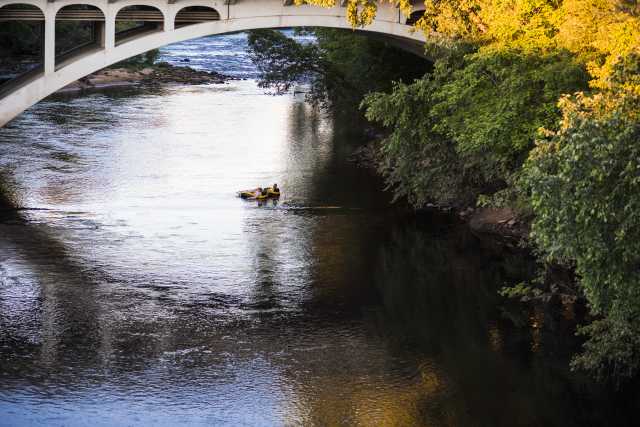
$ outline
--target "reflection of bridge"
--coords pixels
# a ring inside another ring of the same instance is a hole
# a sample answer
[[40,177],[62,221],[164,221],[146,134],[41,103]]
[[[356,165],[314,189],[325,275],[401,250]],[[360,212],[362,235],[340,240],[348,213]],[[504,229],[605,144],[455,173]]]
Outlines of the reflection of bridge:
[[[345,16],[344,0],[339,1],[340,6],[325,8],[306,5],[294,6],[292,0],[0,0],[0,23],[13,20],[24,21],[41,21],[43,28],[43,66],[0,87],[0,126],[4,125],[27,108],[59,89],[98,70],[141,53],[173,43],[204,36],[264,28],[315,27],[350,28]],[[384,37],[400,47],[419,52],[425,39],[421,32],[412,32],[405,16],[391,4],[381,3],[376,21],[363,30]],[[92,23],[94,36],[92,42],[56,57],[55,21],[83,21]],[[116,33],[116,22],[134,22],[139,25]]]

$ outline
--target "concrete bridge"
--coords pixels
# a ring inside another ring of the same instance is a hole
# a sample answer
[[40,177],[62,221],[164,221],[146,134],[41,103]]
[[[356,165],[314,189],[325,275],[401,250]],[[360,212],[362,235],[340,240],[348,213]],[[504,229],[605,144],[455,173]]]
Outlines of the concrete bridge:
[[[0,86],[0,128],[40,100],[71,83],[94,72],[139,54],[173,43],[210,35],[238,32],[254,29],[274,28],[311,27],[351,28],[346,19],[345,0],[340,0],[334,8],[323,8],[309,5],[295,6],[292,0],[0,0],[0,25],[9,21],[40,21],[43,32],[43,58],[41,67]],[[410,25],[412,17],[403,16],[399,9],[386,2],[380,4],[376,20],[370,25],[359,30],[388,40],[400,47],[420,53],[425,40],[423,32],[413,32]],[[55,26],[58,21],[87,21],[93,23],[94,35],[93,41],[56,57]],[[125,31],[116,32],[116,22],[134,22],[140,24]]]

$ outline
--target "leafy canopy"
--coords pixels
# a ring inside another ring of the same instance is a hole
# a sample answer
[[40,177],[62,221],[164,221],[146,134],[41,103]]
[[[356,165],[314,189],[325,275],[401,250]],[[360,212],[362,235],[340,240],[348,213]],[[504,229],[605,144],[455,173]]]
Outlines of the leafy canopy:
[[[376,16],[378,4],[378,0],[348,0],[346,5],[347,7],[347,20],[355,27],[360,27],[368,25],[372,23]],[[294,0],[295,5],[309,4],[324,7],[334,7],[342,2],[339,0]],[[412,4],[411,0],[379,0],[397,5],[407,17],[411,12],[412,8]]]
[[574,361],[574,366],[614,380],[635,376],[640,368],[640,175],[640,4],[632,0],[426,0],[427,11],[416,26],[447,37],[452,50],[438,58],[434,73],[409,86],[398,84],[390,94],[372,94],[364,101],[368,116],[389,128],[389,136],[383,141],[380,152],[388,182],[418,206],[431,199],[443,201],[478,197],[508,193],[507,204],[521,199],[533,213],[532,237],[548,259],[575,267],[581,289],[597,319],[580,330],[587,339],[583,352]]
[[573,264],[592,311],[601,318],[581,331],[589,338],[585,346],[586,352],[577,359],[575,366],[593,370],[602,377],[633,376],[640,368],[640,292],[640,144],[640,98],[632,94],[612,97],[608,92],[590,96],[580,94],[562,99],[563,118],[559,129],[538,142],[524,168],[522,184],[530,193],[531,206],[535,214],[532,236],[550,259]]
[[370,91],[390,90],[393,80],[411,80],[422,75],[430,65],[427,61],[414,55],[397,49],[379,40],[349,31],[332,29],[315,28],[298,31],[298,35],[312,34],[315,38],[313,42],[272,30],[259,30],[250,32],[248,41],[249,54],[259,71],[259,86],[271,90],[277,94],[286,92],[296,83],[307,83],[310,88],[307,98],[314,103],[320,105],[337,114],[358,115],[357,108],[363,96]]

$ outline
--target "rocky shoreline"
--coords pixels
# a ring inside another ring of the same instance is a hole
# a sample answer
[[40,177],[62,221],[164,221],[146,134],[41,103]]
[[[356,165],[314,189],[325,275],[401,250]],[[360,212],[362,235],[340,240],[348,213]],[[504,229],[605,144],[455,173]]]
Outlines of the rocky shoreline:
[[[454,215],[467,224],[472,232],[480,237],[487,237],[508,247],[529,246],[530,219],[521,217],[516,210],[509,208],[475,207],[457,208],[453,206],[443,206],[428,203],[422,210],[433,211]],[[376,144],[383,136],[373,131],[369,134],[370,143],[355,150],[349,159],[359,167],[367,168],[377,173],[376,160]]]
[[[107,68],[80,79],[61,89],[55,93],[71,93],[92,90],[137,86],[151,86],[163,84],[179,84],[190,85],[213,84],[223,84],[239,78],[215,72],[196,70],[187,66],[176,66],[166,62],[161,62],[148,67],[140,68],[131,67]],[[0,84],[5,81],[16,77],[34,68],[36,64],[25,60],[0,65]]]
[[237,80],[237,78],[215,72],[200,71],[189,67],[175,66],[165,62],[161,62],[149,67],[139,69],[129,68],[109,68],[98,71],[73,83],[58,91],[57,93],[68,93],[99,89],[134,86],[149,86],[163,84],[182,84],[189,85],[212,84],[224,84],[231,80]]

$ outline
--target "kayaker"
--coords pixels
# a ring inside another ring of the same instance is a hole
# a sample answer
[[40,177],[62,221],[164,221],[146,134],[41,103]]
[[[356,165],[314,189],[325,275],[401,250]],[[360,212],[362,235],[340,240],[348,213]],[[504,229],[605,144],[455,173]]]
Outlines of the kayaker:
[[258,187],[255,191],[255,193],[254,193],[257,198],[259,196],[262,195],[264,190],[260,187]]
[[272,192],[275,193],[279,193],[280,191],[280,190],[277,185],[278,184],[274,183],[272,188]]

